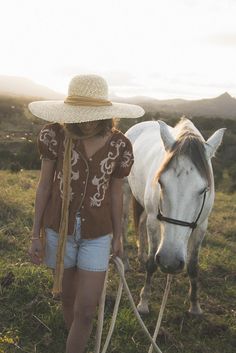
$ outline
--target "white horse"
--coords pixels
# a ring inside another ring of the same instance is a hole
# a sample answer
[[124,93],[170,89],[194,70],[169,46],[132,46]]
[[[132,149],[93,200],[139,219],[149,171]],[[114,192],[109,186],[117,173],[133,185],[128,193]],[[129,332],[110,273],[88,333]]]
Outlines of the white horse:
[[[190,281],[190,312],[197,315],[202,313],[198,299],[197,281],[198,269],[198,253],[207,228],[208,220],[214,201],[214,183],[211,160],[222,141],[225,128],[217,130],[206,142],[198,130],[190,120],[184,118],[173,128],[161,121],[149,121],[136,124],[127,131],[126,136],[132,141],[134,156],[134,164],[128,177],[128,181],[134,200],[136,230],[142,233],[147,233],[148,239],[148,257],[146,263],[146,274],[145,285],[141,292],[138,308],[141,313],[148,313],[148,301],[150,294],[150,286],[151,276],[158,266],[163,273],[176,274],[182,271],[186,266]],[[126,184],[126,203],[124,207],[124,216],[127,224],[128,201]],[[143,239],[144,234],[140,234],[140,239]]]

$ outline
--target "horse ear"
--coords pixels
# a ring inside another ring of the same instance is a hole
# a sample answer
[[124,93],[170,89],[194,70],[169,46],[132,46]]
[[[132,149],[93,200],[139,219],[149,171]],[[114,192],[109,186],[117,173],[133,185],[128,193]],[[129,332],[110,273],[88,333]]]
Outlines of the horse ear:
[[213,134],[213,135],[209,137],[205,144],[205,148],[207,157],[208,159],[212,158],[215,154],[215,153],[220,145],[222,141],[223,136],[226,129],[227,128],[222,128],[218,130]]
[[170,132],[168,125],[164,122],[160,120],[158,120],[158,121],[160,128],[160,132],[163,143],[166,151],[169,151],[175,142],[175,140],[171,133]]

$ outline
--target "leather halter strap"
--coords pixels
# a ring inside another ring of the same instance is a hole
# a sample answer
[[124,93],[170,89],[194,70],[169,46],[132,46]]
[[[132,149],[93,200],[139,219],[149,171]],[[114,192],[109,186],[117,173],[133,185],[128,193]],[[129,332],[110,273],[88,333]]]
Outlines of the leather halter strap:
[[158,220],[173,224],[182,226],[189,227],[193,230],[197,227],[197,223],[200,217],[203,210],[203,208],[205,203],[207,188],[204,192],[203,200],[201,208],[195,221],[193,222],[188,222],[175,219],[163,216],[159,207],[158,208],[158,213],[157,218]]

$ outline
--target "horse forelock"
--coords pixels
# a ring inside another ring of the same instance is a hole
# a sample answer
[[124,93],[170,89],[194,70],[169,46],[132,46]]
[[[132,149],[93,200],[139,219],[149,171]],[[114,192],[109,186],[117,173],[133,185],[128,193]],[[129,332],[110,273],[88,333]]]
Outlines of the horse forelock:
[[200,136],[202,135],[200,133],[191,120],[187,119],[184,115],[183,117],[181,117],[180,121],[175,125],[174,130],[176,130],[180,133],[184,132],[185,131],[191,131]]
[[[187,119],[181,119],[180,123],[175,126],[178,128],[178,134],[175,142],[172,146],[170,150],[166,152],[164,159],[157,172],[155,179],[157,182],[161,175],[161,174],[171,166],[171,161],[178,159],[179,156],[185,156],[189,158],[195,166],[201,176],[207,180],[209,187],[212,182],[211,172],[209,164],[207,160],[205,152],[204,141],[201,135],[191,122]],[[179,128],[182,126],[182,129]]]

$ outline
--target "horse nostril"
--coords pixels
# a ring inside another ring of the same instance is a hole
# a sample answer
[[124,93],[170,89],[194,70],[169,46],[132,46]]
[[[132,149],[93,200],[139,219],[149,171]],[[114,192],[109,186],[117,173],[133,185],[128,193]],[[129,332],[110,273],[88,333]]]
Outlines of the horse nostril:
[[185,265],[185,262],[181,260],[179,262],[179,270],[183,270]]

